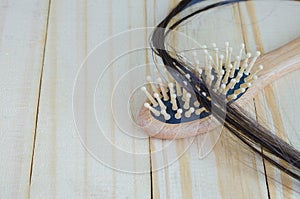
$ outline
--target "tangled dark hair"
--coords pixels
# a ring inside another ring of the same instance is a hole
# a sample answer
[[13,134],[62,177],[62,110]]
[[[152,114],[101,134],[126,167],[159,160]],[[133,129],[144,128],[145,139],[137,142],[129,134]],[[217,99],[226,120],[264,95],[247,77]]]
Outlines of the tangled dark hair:
[[[207,111],[212,112],[212,108],[214,108],[213,115],[217,120],[224,121],[224,125],[230,132],[254,151],[260,155],[266,160],[290,176],[300,181],[300,152],[259,123],[244,110],[235,103],[228,103],[223,107],[225,97],[215,92],[205,83],[204,79],[198,76],[193,69],[193,68],[183,63],[176,57],[171,55],[166,48],[165,42],[168,34],[180,24],[189,18],[214,8],[240,2],[244,2],[248,0],[229,0],[216,3],[205,6],[189,14],[170,24],[174,17],[190,6],[204,1],[206,0],[182,0],[157,26],[153,33],[151,40],[152,49],[162,60],[166,68],[171,74],[175,80],[179,82],[181,86],[188,90],[195,95],[200,103],[205,107]],[[184,79],[190,83],[189,87],[182,83]],[[189,79],[185,78],[188,73]]]

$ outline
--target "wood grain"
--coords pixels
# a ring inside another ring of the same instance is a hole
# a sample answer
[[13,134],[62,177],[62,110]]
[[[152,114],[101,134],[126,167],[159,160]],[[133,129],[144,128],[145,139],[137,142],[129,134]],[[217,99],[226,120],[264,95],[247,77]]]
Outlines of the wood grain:
[[[145,198],[151,198],[148,144],[148,140],[137,140],[123,134],[114,121],[111,111],[107,105],[113,90],[113,84],[122,70],[127,70],[131,67],[129,58],[122,61],[124,68],[119,70],[111,70],[108,74],[111,79],[105,79],[106,87],[100,98],[97,98],[97,103],[103,104],[103,111],[105,118],[105,124],[110,130],[101,132],[94,121],[93,102],[93,90],[98,78],[105,68],[110,56],[115,56],[115,51],[118,53],[118,42],[105,47],[104,55],[96,62],[86,61],[87,64],[92,63],[89,67],[84,67],[78,77],[83,81],[76,90],[81,91],[72,97],[73,88],[80,65],[92,49],[101,42],[114,34],[143,25],[145,20],[141,12],[135,12],[144,9],[144,2],[140,1],[75,1],[71,0],[65,1],[52,0],[51,5],[44,71],[41,93],[40,106],[31,189],[31,198]],[[99,146],[102,154],[108,158],[111,162],[106,162],[96,157],[93,147]],[[117,147],[124,147],[132,155],[125,159],[120,155]],[[145,167],[146,173],[134,174],[138,167]],[[120,46],[134,45],[129,40],[121,41]],[[77,107],[72,107],[72,100],[82,103]],[[136,153],[145,153],[144,158],[136,158]],[[80,113],[75,119],[75,124],[73,112]],[[110,146],[104,134],[112,141]],[[120,171],[126,165],[128,170]],[[95,145],[89,146],[92,141]],[[97,71],[92,67],[97,66]],[[98,139],[98,134],[103,139]]]
[[48,0],[34,0],[32,1],[1,1],[0,4],[0,63],[1,67],[0,80],[0,91],[1,95],[0,106],[0,149],[1,153],[0,158],[0,198],[27,198],[29,190],[31,174],[31,164],[32,158],[34,137],[36,125],[36,118],[39,94],[39,89],[43,60],[46,31],[48,11]]
[[[151,145],[153,177],[153,192],[154,198],[267,198],[268,196],[262,159],[248,150],[237,141],[231,137],[229,131],[217,129],[205,134],[197,137],[171,141],[163,140],[151,139]],[[212,13],[208,13],[182,26],[178,30],[194,38],[201,44],[205,44],[209,45],[215,41],[219,46],[224,45],[225,41],[229,41],[234,46],[239,46],[243,41],[242,32],[240,24],[239,11],[237,6],[232,6],[218,10],[212,14],[215,16],[211,18]],[[173,37],[171,41],[179,51],[188,48],[187,41]],[[220,26],[216,25],[218,21],[223,21]],[[219,35],[220,32],[224,33],[221,38]],[[253,108],[250,103],[249,107]]]
[[[241,4],[241,11],[244,25],[243,29],[247,39],[246,43],[248,49],[252,49],[257,48],[262,50],[268,52],[300,36],[298,3],[294,2],[276,2],[271,4],[267,2],[251,2],[253,3]],[[298,105],[295,101],[299,93],[294,89],[300,85],[297,76],[300,70],[298,70],[283,77],[264,89],[255,100],[258,121],[266,125],[280,137],[289,142],[299,149],[299,139],[296,132],[298,122],[291,122],[291,118],[296,118],[298,113]],[[270,198],[298,198],[299,194],[298,189],[299,183],[288,177],[283,173],[271,166],[269,163],[265,162],[266,173],[268,177],[267,180]],[[283,56],[288,55],[290,51],[282,52]]]
[[[27,1],[5,0],[0,3],[0,61],[2,69],[0,76],[1,93],[0,108],[0,141],[1,145],[0,168],[0,198],[31,198],[35,199],[60,198],[272,198],[300,198],[298,183],[271,166],[240,143],[225,130],[216,129],[205,136],[170,141],[148,138],[142,131],[137,131],[134,123],[129,123],[127,118],[122,122],[115,120],[126,116],[127,110],[113,113],[111,105],[113,89],[123,74],[137,66],[152,62],[151,51],[142,51],[119,58],[117,62],[111,66],[101,84],[94,90],[97,80],[110,60],[121,54],[121,50],[134,48],[140,44],[146,45],[152,30],[147,30],[133,34],[118,42],[108,42],[102,51],[100,47],[92,56],[97,62],[92,59],[85,62],[88,67],[79,70],[81,64],[94,47],[112,35],[134,28],[156,25],[180,1],[134,0],[120,1],[88,0],[68,0],[64,1],[52,0],[39,0]],[[253,52],[258,49],[265,53],[269,52],[300,36],[299,15],[299,3],[282,1],[270,2],[256,2],[244,3],[219,9],[212,13],[208,12],[190,22],[179,27],[178,31],[194,38],[201,44],[209,45],[213,42],[220,46],[227,40],[234,46],[239,46],[242,42],[246,43],[247,50]],[[278,80],[261,92],[255,100],[255,104],[251,101],[245,107],[263,123],[269,126],[278,135],[300,150],[298,111],[299,107],[299,70]],[[123,102],[127,92],[132,90],[139,82],[143,82],[143,75],[151,74],[150,65],[140,69],[138,75],[130,72],[127,76],[129,80],[119,87],[124,89],[118,97]],[[190,46],[189,39],[181,39],[176,35],[168,42],[175,43],[180,51]],[[95,122],[93,94],[96,90],[96,114],[103,125],[102,133]],[[73,96],[76,77],[83,81]],[[74,111],[74,100],[79,106]],[[128,134],[123,132],[124,124]],[[119,151],[126,151],[125,155]],[[97,52],[102,52],[101,57]]]

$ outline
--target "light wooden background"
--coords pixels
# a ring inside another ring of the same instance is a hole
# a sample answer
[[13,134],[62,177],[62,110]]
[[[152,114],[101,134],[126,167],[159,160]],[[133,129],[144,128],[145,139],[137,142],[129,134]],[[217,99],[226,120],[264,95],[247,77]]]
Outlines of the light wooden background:
[[[165,141],[153,139],[137,140],[119,135],[114,126],[106,134],[113,137],[113,141],[130,147],[131,152],[143,152],[147,154],[146,158],[137,160],[134,155],[126,161],[133,162],[132,171],[141,165],[149,172],[138,174],[118,171],[103,165],[88,153],[81,143],[74,124],[72,105],[72,94],[75,78],[81,64],[89,52],[98,44],[110,36],[129,29],[152,26],[158,23],[179,1],[135,0],[10,0],[1,0],[0,5],[0,62],[1,66],[0,85],[0,198],[11,199],[31,198],[35,199],[70,198],[217,198],[300,198],[300,184],[287,177],[228,136],[225,130],[213,150],[204,158],[200,160],[202,137],[175,141]],[[217,12],[213,16],[208,14],[187,30],[206,27],[199,34],[199,41],[207,43],[215,42],[222,43],[228,40],[234,44],[245,43],[248,51],[259,49],[263,52],[267,52],[291,40],[300,36],[300,3],[277,2],[271,3],[267,1],[230,6]],[[248,109],[277,133],[300,150],[299,128],[300,71],[296,71],[272,84],[249,103]],[[114,158],[114,166],[122,165],[122,159]],[[169,147],[160,153],[152,153],[165,146]],[[150,32],[139,42],[147,42]],[[121,45],[131,45],[130,40],[125,40]],[[118,46],[111,46],[106,51],[112,51]],[[143,63],[148,60],[146,55],[141,57]],[[87,113],[83,112],[82,118],[88,118]],[[104,151],[108,154],[114,155],[114,151]],[[210,137],[213,141],[215,134],[211,133]],[[128,62],[124,62],[124,67],[129,67]],[[161,164],[168,166],[160,169]],[[216,27],[219,22],[224,25]]]

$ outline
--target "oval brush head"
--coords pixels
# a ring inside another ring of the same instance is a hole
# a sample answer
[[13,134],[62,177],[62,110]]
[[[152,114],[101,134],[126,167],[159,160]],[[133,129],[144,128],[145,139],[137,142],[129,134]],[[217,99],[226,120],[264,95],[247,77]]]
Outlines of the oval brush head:
[[[205,81],[208,87],[225,98],[224,103],[236,101],[240,105],[254,96],[256,90],[261,89],[275,79],[291,70],[294,70],[299,67],[300,57],[300,38],[283,47],[263,56],[259,59],[261,53],[257,52],[253,55],[250,53],[244,54],[245,49],[243,43],[239,49],[234,51],[230,46],[228,42],[225,43],[224,54],[220,53],[219,48],[213,43],[211,51],[205,46],[198,53],[193,53],[193,63],[188,63],[193,65],[195,74],[201,76]],[[166,71],[168,79],[164,81],[160,78],[153,80],[149,75],[147,78],[148,88],[142,86],[141,91],[144,92],[148,100],[141,109],[139,116],[139,122],[141,126],[150,136],[163,139],[169,139],[189,137],[204,133],[218,125],[211,123],[211,114],[199,103],[194,94],[189,92],[181,86]],[[183,62],[189,62],[183,54],[177,57]],[[197,58],[202,55],[204,61],[201,65]],[[268,68],[264,70],[263,64],[267,64]],[[295,64],[286,64],[294,60]],[[182,82],[187,86],[190,82]],[[290,52],[293,49],[292,53],[286,54],[286,52]],[[274,61],[275,57],[278,61]],[[288,67],[290,69],[283,70]],[[189,80],[189,76],[185,76]]]

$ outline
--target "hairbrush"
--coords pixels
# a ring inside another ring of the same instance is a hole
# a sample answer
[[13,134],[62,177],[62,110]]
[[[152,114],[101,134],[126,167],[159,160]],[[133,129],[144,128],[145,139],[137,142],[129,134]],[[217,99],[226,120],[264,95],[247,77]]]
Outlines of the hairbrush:
[[[178,59],[182,62],[193,66],[193,73],[198,76],[204,79],[206,84],[216,93],[221,94],[225,96],[224,103],[233,103],[242,106],[251,99],[265,87],[277,79],[286,74],[300,68],[300,38],[299,38],[275,50],[263,55],[258,51],[252,55],[251,53],[245,53],[245,47],[243,43],[239,49],[233,49],[227,41],[223,48],[218,48],[215,43],[210,46],[202,46],[200,50],[193,51],[191,60],[184,54],[178,54]],[[212,121],[211,113],[204,108],[193,93],[189,92],[185,89],[166,71],[167,77],[164,82],[162,78],[152,79],[149,75],[147,78],[148,88],[142,86],[141,91],[146,95],[147,99],[140,111],[139,116],[139,123],[142,129],[152,137],[163,139],[173,139],[189,137],[205,133],[219,125]],[[184,84],[188,85],[189,81],[183,81]],[[198,61],[201,56],[204,62]],[[185,79],[190,80],[188,74]]]
[[[149,77],[148,80],[151,88],[141,88],[149,99],[140,111],[139,120],[140,126],[152,137],[167,139],[183,138],[200,134],[219,126],[223,126],[233,135],[264,159],[294,179],[300,181],[300,151],[279,137],[259,122],[243,109],[243,105],[264,87],[285,74],[297,69],[300,65],[300,39],[297,39],[278,49],[260,57],[260,53],[243,55],[244,46],[236,52],[226,42],[225,50],[219,53],[218,48],[213,44],[211,49],[206,46],[201,46],[204,58],[203,63],[198,62],[196,58],[192,64],[187,56],[168,50],[166,39],[169,33],[189,18],[212,9],[249,0],[232,0],[218,1],[208,5],[203,4],[197,9],[192,9],[188,12],[182,12],[192,6],[205,0],[182,0],[156,27],[151,37],[152,50],[161,60],[170,77],[165,83],[158,79],[159,88]],[[184,15],[174,22],[174,16]]]

